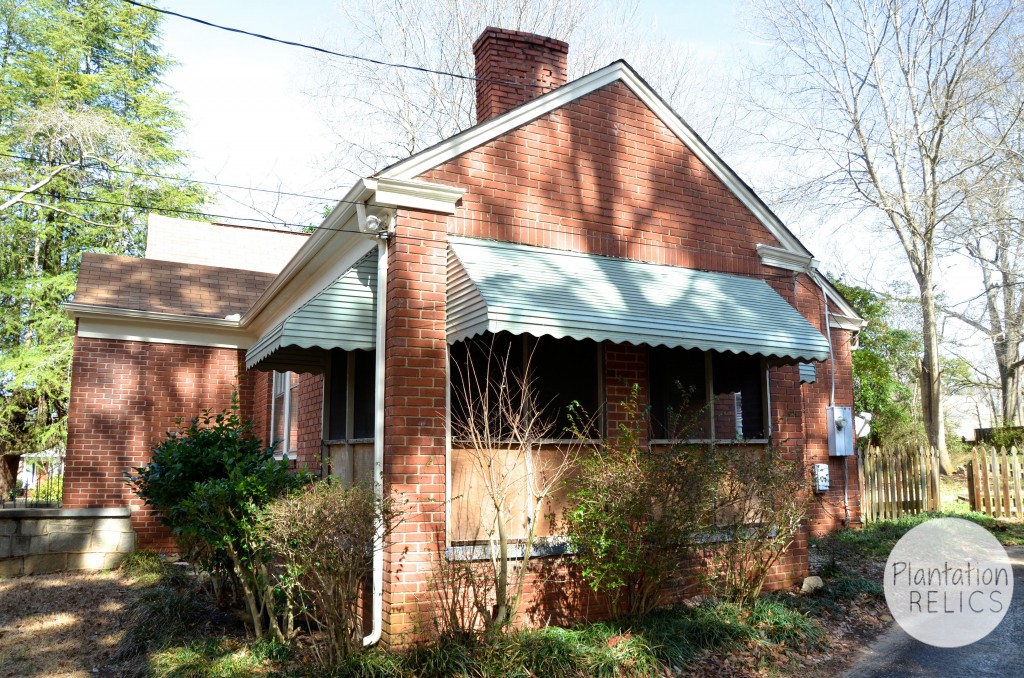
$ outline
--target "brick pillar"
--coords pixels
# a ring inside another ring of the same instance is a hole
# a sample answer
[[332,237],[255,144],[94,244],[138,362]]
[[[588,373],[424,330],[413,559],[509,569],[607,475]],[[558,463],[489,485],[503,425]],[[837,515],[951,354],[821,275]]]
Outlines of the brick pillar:
[[447,356],[446,333],[446,227],[444,216],[401,210],[397,222],[397,233],[389,244],[385,397],[385,427],[384,480],[387,490],[402,497],[405,520],[392,537],[385,554],[384,607],[384,641],[393,646],[411,643],[431,631],[432,603],[428,582],[439,549],[445,545],[446,441],[445,421]]
[[648,377],[648,348],[644,346],[635,346],[627,344],[606,344],[604,346],[605,381],[605,396],[607,403],[607,432],[609,436],[616,436],[619,425],[627,422],[626,414],[621,404],[628,401],[632,386],[637,383],[640,387],[640,409],[645,408],[650,400]]

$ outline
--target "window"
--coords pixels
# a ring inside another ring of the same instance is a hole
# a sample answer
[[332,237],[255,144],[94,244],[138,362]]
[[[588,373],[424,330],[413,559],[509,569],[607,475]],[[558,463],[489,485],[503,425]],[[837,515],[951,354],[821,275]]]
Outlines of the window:
[[298,377],[295,373],[274,371],[272,378],[272,393],[271,440],[279,443],[275,453],[278,458],[286,456],[290,459],[295,459],[298,447],[298,423],[296,414]]
[[762,440],[767,438],[766,415],[766,372],[760,357],[743,354],[704,352],[691,349],[655,347],[650,350],[649,368],[651,389],[651,425],[653,439],[732,440]]
[[324,433],[331,475],[338,477],[347,486],[357,483],[368,483],[372,481],[373,461],[373,444],[375,420],[375,352],[359,350],[349,351],[334,349],[330,353],[329,369],[326,376],[325,391]]
[[[513,392],[523,381],[524,370],[528,367],[530,371],[525,380],[531,385],[536,403],[552,423],[549,439],[556,440],[570,437],[566,431],[570,424],[568,405],[576,401],[591,418],[600,416],[600,370],[598,344],[590,340],[558,339],[550,337],[539,338],[502,332],[494,335],[488,333],[453,344],[450,348],[449,369],[452,420],[457,421],[468,416],[471,394],[482,394],[485,384],[492,398],[496,397],[504,369],[508,371],[506,383]],[[595,427],[595,436],[599,435],[600,425]],[[499,433],[497,440],[507,437]]]
[[[601,410],[600,352],[597,342],[514,335],[504,333],[481,335],[452,345],[449,352],[450,412],[453,423],[450,469],[449,537],[453,545],[480,544],[488,538],[487,527],[494,525],[495,515],[486,492],[485,468],[490,468],[508,484],[508,537],[513,540],[524,538],[527,530],[527,478],[544,476],[546,468],[556,468],[565,460],[565,453],[558,441],[571,437],[565,430],[570,425],[567,406],[575,400],[590,416],[599,417]],[[523,450],[501,423],[492,427],[492,449],[476,449],[459,439],[457,422],[465,419],[486,392],[493,401],[502,385],[502,374],[516,404],[519,400],[517,390],[525,380],[531,385],[533,398],[551,424],[547,443]],[[546,538],[557,534],[557,527],[550,517],[561,515],[566,502],[566,491],[562,487],[550,496],[536,516],[536,536]],[[599,437],[601,428],[598,420],[592,436]]]
[[327,440],[332,441],[348,441],[372,439],[374,434],[375,413],[375,352],[362,350],[348,351],[333,349],[330,354],[330,367],[328,375],[328,387]]

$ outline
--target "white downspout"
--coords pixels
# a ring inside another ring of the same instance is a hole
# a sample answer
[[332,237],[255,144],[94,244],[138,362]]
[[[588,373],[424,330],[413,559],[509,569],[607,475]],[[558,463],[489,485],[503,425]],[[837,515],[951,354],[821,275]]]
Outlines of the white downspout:
[[[385,350],[387,308],[386,310],[388,258],[387,242],[388,232],[386,228],[376,234],[378,258],[377,267],[377,309],[375,349],[374,456],[373,485],[377,499],[383,499],[384,423]],[[383,525],[379,525],[374,539],[372,569],[372,624],[370,634],[363,638],[363,646],[369,646],[378,642],[382,635],[384,558]],[[360,230],[367,233],[367,219],[365,206],[360,202],[356,207]]]

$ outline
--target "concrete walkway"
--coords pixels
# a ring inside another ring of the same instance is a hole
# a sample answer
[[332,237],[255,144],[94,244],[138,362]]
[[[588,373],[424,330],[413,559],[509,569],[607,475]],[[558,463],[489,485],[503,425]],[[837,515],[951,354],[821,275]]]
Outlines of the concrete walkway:
[[1024,677],[1024,547],[1006,547],[1011,560],[1014,574],[1014,591],[1011,605],[999,626],[988,636],[973,644],[953,649],[930,646],[910,637],[897,624],[865,649],[860,660],[845,674],[846,678],[903,677],[966,677],[971,676]]

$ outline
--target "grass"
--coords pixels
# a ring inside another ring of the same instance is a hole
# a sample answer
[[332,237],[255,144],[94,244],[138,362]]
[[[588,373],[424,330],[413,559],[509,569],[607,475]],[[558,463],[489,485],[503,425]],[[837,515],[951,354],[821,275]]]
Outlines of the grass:
[[477,678],[549,676],[553,678],[567,678],[576,676],[619,677],[664,675],[669,667],[682,670],[707,650],[728,651],[741,648],[817,645],[825,636],[819,623],[781,601],[765,599],[748,611],[726,603],[668,608],[637,619],[614,622],[599,622],[572,628],[546,627],[511,632],[489,645],[445,640],[405,653],[391,653],[375,650],[350,657],[344,665],[336,667],[333,675],[358,677],[379,676],[398,678],[435,678],[458,676]]
[[207,638],[181,646],[166,648],[153,654],[148,664],[148,674],[154,678],[241,678],[254,675],[281,675],[277,662],[285,656],[285,649],[273,643],[264,642],[244,643],[236,639],[223,638]]
[[885,559],[900,538],[914,527],[934,518],[953,517],[971,521],[987,529],[1004,545],[1024,545],[1024,524],[998,520],[986,515],[969,510],[965,505],[951,505],[945,511],[924,513],[895,520],[881,521],[869,524],[858,530],[845,530],[816,542],[817,547],[825,551],[831,550],[846,558],[867,559]]

